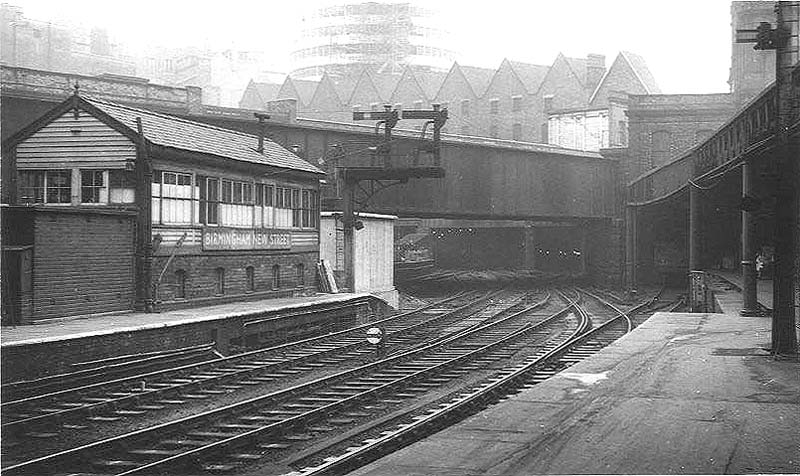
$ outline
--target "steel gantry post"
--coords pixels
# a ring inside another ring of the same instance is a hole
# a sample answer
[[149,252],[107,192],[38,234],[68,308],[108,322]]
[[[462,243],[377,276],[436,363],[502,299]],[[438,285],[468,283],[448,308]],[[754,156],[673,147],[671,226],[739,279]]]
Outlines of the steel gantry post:
[[742,200],[743,204],[741,214],[742,225],[741,234],[742,257],[741,264],[743,283],[743,306],[739,313],[743,316],[754,316],[758,314],[757,287],[754,234],[754,210],[746,203],[752,201],[754,165],[744,160],[742,167]]

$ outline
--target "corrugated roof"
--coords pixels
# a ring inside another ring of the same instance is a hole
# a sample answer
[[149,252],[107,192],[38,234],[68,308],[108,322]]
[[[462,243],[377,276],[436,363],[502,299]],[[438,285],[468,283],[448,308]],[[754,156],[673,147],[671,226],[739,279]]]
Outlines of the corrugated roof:
[[324,172],[269,139],[264,138],[264,154],[257,152],[258,138],[255,136],[167,115],[121,105],[93,98],[81,97],[81,99],[121,123],[133,132],[137,131],[137,118],[141,118],[144,134],[147,140],[156,145],[217,156],[235,160],[312,173],[324,174]]
[[639,55],[626,51],[621,51],[620,53],[629,63],[646,89],[648,94],[659,94],[661,91],[654,77],[648,67],[644,59]]
[[508,61],[514,71],[519,77],[525,86],[527,91],[531,93],[537,92],[541,84],[550,68],[549,66],[531,64],[514,61]]

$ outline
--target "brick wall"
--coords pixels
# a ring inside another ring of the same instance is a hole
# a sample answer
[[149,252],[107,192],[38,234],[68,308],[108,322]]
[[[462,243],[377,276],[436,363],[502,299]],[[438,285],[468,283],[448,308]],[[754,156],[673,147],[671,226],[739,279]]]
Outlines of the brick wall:
[[592,238],[587,241],[588,249],[588,267],[587,271],[593,281],[607,285],[621,284],[622,280],[624,261],[623,245],[624,229],[624,223],[622,219],[609,220],[594,222],[588,225],[588,236]]
[[134,272],[133,220],[130,214],[119,214],[90,210],[82,210],[78,213],[66,210],[48,209],[35,214],[33,266],[33,319],[59,318],[67,316],[126,310],[131,309],[133,304]]
[[628,112],[629,122],[629,161],[624,164],[624,172],[627,182],[653,168],[663,165],[678,157],[707,137],[734,114],[735,108],[730,94],[699,94],[695,95],[631,95]]
[[[223,252],[176,256],[170,264],[158,288],[158,298],[166,304],[171,302],[186,303],[216,303],[236,299],[303,295],[316,292],[317,287],[316,264],[319,258],[318,252],[298,253],[280,253],[252,252]],[[156,279],[161,274],[169,256],[155,256],[153,262],[153,275]],[[224,268],[224,293],[219,295],[217,285],[217,268]],[[179,297],[180,289],[178,270],[185,271],[185,297]],[[273,287],[273,268],[276,265],[280,266],[280,287]],[[248,289],[247,267],[253,267],[253,290]],[[296,271],[298,263],[303,265],[302,283]]]
[[[182,348],[216,342],[216,348],[227,356],[235,350],[243,350],[249,345],[274,345],[306,336],[319,335],[351,325],[369,322],[383,315],[386,310],[384,304],[374,297],[352,299],[346,303],[331,303],[315,305],[301,313],[297,308],[268,312],[252,312],[231,318],[149,329],[26,345],[4,345],[2,349],[2,382],[9,382],[75,371],[74,364],[120,356]],[[245,324],[252,321],[264,321],[251,325]]]

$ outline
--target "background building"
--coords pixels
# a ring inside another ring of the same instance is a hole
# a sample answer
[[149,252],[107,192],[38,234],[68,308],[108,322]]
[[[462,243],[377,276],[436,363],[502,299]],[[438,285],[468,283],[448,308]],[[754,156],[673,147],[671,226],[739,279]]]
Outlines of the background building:
[[106,74],[133,75],[137,72],[132,58],[124,55],[105,29],[97,28],[88,29],[75,26],[38,21],[25,18],[20,7],[4,3],[0,7],[0,61],[3,65],[93,75]]
[[372,70],[399,74],[408,65],[420,70],[445,71],[453,61],[453,53],[447,49],[447,33],[434,23],[431,10],[407,3],[369,3],[351,3],[320,8],[305,18],[301,36],[292,55],[294,66],[291,76],[306,79],[320,79],[324,73],[336,76],[347,76],[366,67]]

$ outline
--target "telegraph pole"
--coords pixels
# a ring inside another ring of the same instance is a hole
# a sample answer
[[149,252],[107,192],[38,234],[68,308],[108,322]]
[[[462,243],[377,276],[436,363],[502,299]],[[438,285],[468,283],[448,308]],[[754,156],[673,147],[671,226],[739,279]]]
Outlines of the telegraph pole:
[[790,124],[793,93],[791,82],[791,72],[798,59],[798,22],[800,18],[800,2],[787,2],[775,2],[776,24],[774,30],[768,22],[761,22],[756,30],[737,30],[737,42],[755,42],[754,49],[760,50],[775,49],[776,53],[775,88],[776,94],[776,144],[774,158],[778,171],[774,211],[774,231],[775,253],[773,285],[772,343],[771,350],[773,354],[788,354],[797,352],[797,340],[795,328],[795,302],[794,289],[797,276],[797,256],[795,247],[798,242],[798,197],[797,186],[799,182],[797,144],[789,142],[788,131]]
[[797,259],[795,246],[798,242],[798,201],[797,190],[800,179],[798,172],[798,155],[791,153],[788,135],[791,115],[792,97],[791,70],[798,58],[798,20],[800,20],[800,2],[778,2],[776,6],[776,28],[772,31],[772,42],[776,50],[776,75],[775,79],[777,128],[776,134],[777,146],[776,150],[779,167],[777,194],[775,209],[775,273],[773,284],[772,354],[797,353],[797,340],[795,328],[795,306],[794,285],[797,278]]

